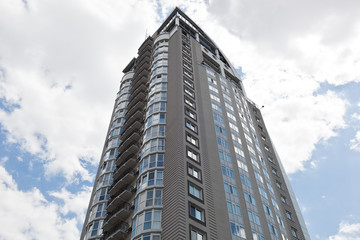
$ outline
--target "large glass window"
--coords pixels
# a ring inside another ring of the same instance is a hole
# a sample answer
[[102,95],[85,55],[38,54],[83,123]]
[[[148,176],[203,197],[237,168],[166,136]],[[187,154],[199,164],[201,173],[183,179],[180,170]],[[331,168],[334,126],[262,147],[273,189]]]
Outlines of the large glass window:
[[202,189],[198,186],[190,182],[189,181],[188,187],[189,185],[189,194],[199,199],[200,199],[204,198],[202,196]]
[[164,155],[162,154],[155,154],[148,156],[143,159],[140,164],[140,166],[139,173],[141,174],[142,172],[152,168],[159,167],[163,167],[164,165]]
[[225,192],[233,194],[233,195],[238,196],[238,192],[236,187],[230,184],[226,183],[224,183]]
[[256,201],[254,197],[255,196],[253,196],[250,194],[246,192],[244,192],[244,196],[246,201],[247,202],[254,205],[255,207],[256,205]]
[[141,156],[142,157],[147,155],[147,154],[159,151],[162,152],[165,150],[165,139],[154,139],[149,141],[145,144],[144,145],[142,149]]
[[196,113],[195,113],[189,109],[187,108],[185,108],[185,114],[194,120],[198,119],[196,117]]
[[204,222],[204,210],[190,203],[189,208],[189,212],[190,216],[200,221]]
[[192,135],[190,133],[186,132],[186,141],[197,147],[198,147],[198,139]]
[[165,135],[165,125],[156,125],[158,126],[154,126],[147,129],[145,133],[143,141],[145,142],[150,139],[152,138],[159,137],[164,137]]
[[161,210],[149,210],[136,216],[133,221],[133,231],[132,236],[137,235],[142,233],[143,231],[152,229],[153,230],[157,230],[161,229]]
[[162,101],[166,101],[167,99],[167,93],[165,92],[159,92],[157,93],[153,93],[155,94],[151,95],[148,101],[148,104],[151,104],[155,102]]
[[191,227],[190,235],[190,239],[193,240],[206,240],[205,233],[204,233],[199,230],[192,228]]
[[241,226],[237,224],[230,222],[231,233],[234,235],[242,238],[246,238],[245,230],[244,227]]
[[159,114],[155,114],[149,117],[146,122],[146,126],[147,128],[153,125],[160,124],[164,124],[166,121],[166,114],[164,113],[157,113]]
[[189,148],[187,148],[187,157],[188,157],[193,160],[197,162],[198,162],[200,161],[199,154],[193,150]]
[[143,189],[147,187],[156,186],[162,186],[163,184],[163,171],[161,170],[152,170],[141,176],[142,177],[138,180],[137,187],[137,192],[139,192]]
[[227,201],[227,204],[228,212],[236,215],[241,216],[241,209],[239,205],[229,201]]
[[201,171],[193,166],[189,164],[188,165],[188,174],[195,178],[199,180],[201,180]]
[[185,119],[185,123],[186,127],[192,131],[197,133],[197,125],[193,123],[187,119]]

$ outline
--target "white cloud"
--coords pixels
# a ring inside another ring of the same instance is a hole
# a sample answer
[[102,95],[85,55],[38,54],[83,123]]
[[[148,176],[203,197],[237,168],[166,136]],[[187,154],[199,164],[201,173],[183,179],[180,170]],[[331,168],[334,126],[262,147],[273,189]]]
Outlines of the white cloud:
[[83,187],[83,189],[74,194],[70,192],[64,188],[62,188],[60,192],[51,192],[48,194],[56,198],[62,200],[63,204],[60,208],[60,212],[64,215],[66,215],[70,213],[75,213],[77,217],[78,224],[83,224],[83,222],[85,218],[85,212],[84,210],[86,209],[89,202],[91,192],[92,188],[90,187]]
[[88,173],[87,164],[97,165],[116,92],[122,75],[121,71],[136,53],[137,48],[144,39],[146,28],[155,29],[156,16],[155,6],[151,1],[121,2],[115,0],[107,1],[49,1],[45,2],[34,0],[29,2],[26,9],[20,1],[0,2],[0,27],[2,36],[0,40],[0,98],[5,99],[4,103],[10,106],[16,104],[11,113],[0,109],[0,121],[2,128],[6,130],[8,143],[17,143],[21,145],[21,149],[34,155],[44,162],[45,172],[48,177],[58,174],[65,176],[70,182],[77,178],[92,180],[92,173]]
[[[70,240],[79,238],[79,231],[76,226],[78,216],[71,218],[66,218],[61,215],[64,209],[53,202],[49,202],[36,187],[29,191],[23,191],[19,190],[17,184],[9,173],[0,165],[0,215],[0,239],[13,240],[23,239],[27,240],[35,239],[39,240],[54,239],[62,239]],[[70,203],[67,212],[71,212],[78,214],[86,208],[86,204],[77,204],[75,203],[83,201],[84,196],[89,194],[86,189],[75,195],[67,194]],[[61,193],[67,192],[64,189]],[[55,194],[57,198],[61,196]],[[75,206],[79,208],[75,210]]]
[[360,240],[360,223],[351,223],[344,221],[342,221],[339,226],[339,229],[337,234],[329,237],[329,240]]
[[356,134],[355,138],[351,139],[350,142],[350,149],[352,150],[359,151],[360,153],[360,132],[359,130]]
[[9,160],[8,156],[3,156],[5,157],[1,157],[0,160],[0,166],[4,166],[7,161]]

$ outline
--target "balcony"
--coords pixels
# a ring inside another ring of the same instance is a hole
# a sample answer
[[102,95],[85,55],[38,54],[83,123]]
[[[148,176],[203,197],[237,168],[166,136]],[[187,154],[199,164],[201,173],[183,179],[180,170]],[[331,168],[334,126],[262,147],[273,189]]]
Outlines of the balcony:
[[103,226],[103,230],[106,231],[110,230],[111,229],[116,226],[117,223],[125,220],[129,217],[132,210],[132,208],[130,204],[128,203],[126,203],[121,206],[115,209],[113,214],[109,215],[105,218],[105,222]]
[[141,111],[139,110],[131,116],[124,124],[123,129],[124,129],[121,135],[122,139],[124,139],[135,129],[139,129],[139,131],[141,127],[144,119],[144,113]]
[[135,157],[131,157],[133,158],[128,159],[118,167],[113,176],[113,179],[117,179],[127,171],[128,171],[134,167],[135,167],[137,163],[137,159]]
[[131,93],[130,99],[131,97],[132,99],[132,96],[140,93],[141,92],[146,92],[147,88],[146,83],[142,82],[144,83],[142,83],[135,88],[132,88],[130,93]]
[[[148,78],[144,76],[143,76],[135,83],[134,83],[133,87],[134,89],[138,88],[141,84],[145,84],[146,85],[148,81]],[[133,100],[131,99],[135,96],[133,95],[129,98],[129,102]]]
[[118,190],[120,190],[127,186],[137,178],[138,172],[133,171],[131,172],[130,172],[119,178],[121,179],[119,180],[112,185],[109,190],[110,195],[116,195],[114,194],[120,191]]
[[145,103],[141,101],[137,102],[134,106],[129,109],[125,116],[126,117],[128,118],[138,110],[143,110],[145,106]]
[[134,106],[139,102],[145,102],[146,98],[146,91],[144,91],[148,88],[145,87],[145,89],[143,88],[144,89],[139,89],[139,91],[132,95],[131,100],[131,102],[130,100],[127,106],[129,110],[130,109]]
[[135,143],[133,143],[129,146],[127,146],[126,150],[125,150],[119,154],[119,159],[124,159],[133,154],[137,154],[137,153],[139,150],[139,145],[136,141]]
[[118,206],[126,202],[128,202],[136,191],[136,188],[132,187],[128,187],[130,188],[125,188],[121,191],[120,191],[119,195],[112,199],[111,198],[109,202],[108,203],[107,209],[110,213],[112,211]]
[[122,240],[126,239],[126,238],[128,234],[131,230],[128,223],[122,222],[121,223],[114,227],[114,229],[116,229],[113,233],[109,234],[110,233],[105,234],[103,237],[104,240]]

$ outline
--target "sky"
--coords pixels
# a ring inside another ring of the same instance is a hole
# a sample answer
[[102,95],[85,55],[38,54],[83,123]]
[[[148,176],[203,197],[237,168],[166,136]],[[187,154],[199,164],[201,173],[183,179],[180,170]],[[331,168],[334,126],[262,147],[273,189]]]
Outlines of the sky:
[[37,239],[79,239],[98,163],[123,69],[136,54],[138,48],[148,34],[152,34],[177,5],[210,36],[235,67],[244,73],[243,82],[248,97],[260,106],[268,130],[290,179],[312,239],[331,240],[360,240],[360,193],[358,185],[360,176],[360,0],[305,0],[301,1],[287,0],[142,0],[132,1],[110,0],[46,0],[0,0],[0,232],[0,240]]

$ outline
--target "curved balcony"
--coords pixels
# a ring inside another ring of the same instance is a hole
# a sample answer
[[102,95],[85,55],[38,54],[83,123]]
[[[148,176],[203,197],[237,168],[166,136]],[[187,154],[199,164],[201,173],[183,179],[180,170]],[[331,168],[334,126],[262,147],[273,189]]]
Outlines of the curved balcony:
[[145,54],[140,56],[138,61],[137,64],[136,68],[137,74],[134,75],[134,77],[136,77],[140,71],[137,70],[141,69],[144,65],[148,68],[150,63],[150,53],[151,55],[150,51],[149,54]]
[[[140,76],[136,82],[134,82],[132,87],[135,89],[141,84],[147,84],[148,80],[149,79],[145,76],[143,75],[141,76]],[[131,101],[131,97],[130,96],[129,101]]]
[[109,202],[108,203],[107,209],[110,213],[112,211],[118,206],[126,202],[128,202],[136,191],[136,188],[132,187],[128,187],[130,188],[125,188],[121,191],[120,191],[119,195],[112,199],[111,198]]
[[125,73],[121,80],[121,82],[125,82],[126,80],[130,79],[134,76],[134,72],[132,71]]
[[130,170],[134,167],[135,167],[137,163],[137,159],[134,157],[128,159],[119,166],[115,172],[113,176],[113,179],[117,179],[126,172]]
[[107,216],[104,223],[103,228],[104,231],[107,231],[115,227],[118,222],[121,222],[125,220],[129,217],[132,210],[132,206],[128,203],[125,203],[125,204],[115,209],[113,214]]
[[137,111],[134,115],[136,116],[132,116],[126,123],[125,122],[126,126],[124,125],[123,129],[125,129],[121,135],[122,139],[126,140],[129,135],[135,130],[137,130],[141,131],[142,124],[143,120],[143,115],[144,115],[141,111]]
[[[139,102],[144,102],[146,99],[146,93],[147,87],[143,84],[139,86],[137,91],[133,94],[132,95],[131,100],[128,104],[128,109],[130,109],[134,106]],[[144,86],[146,87],[141,87]]]
[[135,180],[138,174],[138,172],[133,171],[123,175],[122,178],[120,175],[120,179],[116,182],[110,187],[109,192],[112,196],[113,195],[123,188],[127,186],[133,181]]
[[[141,144],[140,140],[141,136],[141,132],[137,130],[135,130],[125,139],[124,140],[124,145],[129,145],[131,143],[135,142],[139,142],[139,144]],[[120,151],[124,149],[123,148],[119,148]]]
[[147,51],[151,51],[153,43],[153,39],[149,37],[140,47],[138,50],[138,54],[140,55]]
[[145,103],[141,101],[138,102],[133,106],[129,109],[125,116],[126,117],[130,116],[136,112],[138,110],[143,110],[145,106]]
[[128,145],[125,151],[124,149],[124,151],[120,153],[118,158],[121,160],[122,159],[124,159],[130,156],[131,155],[137,154],[139,150],[139,145],[136,141],[135,143],[132,143],[129,147]]
[[109,234],[105,234],[103,238],[105,240],[122,240],[126,239],[127,236],[130,231],[131,233],[131,228],[128,223],[123,222],[117,225],[116,225],[114,229],[116,229],[113,233]]
[[159,34],[154,41],[154,42],[153,46],[154,45],[158,42],[162,40],[168,40],[170,38],[170,34],[168,32],[164,32],[160,34]]

